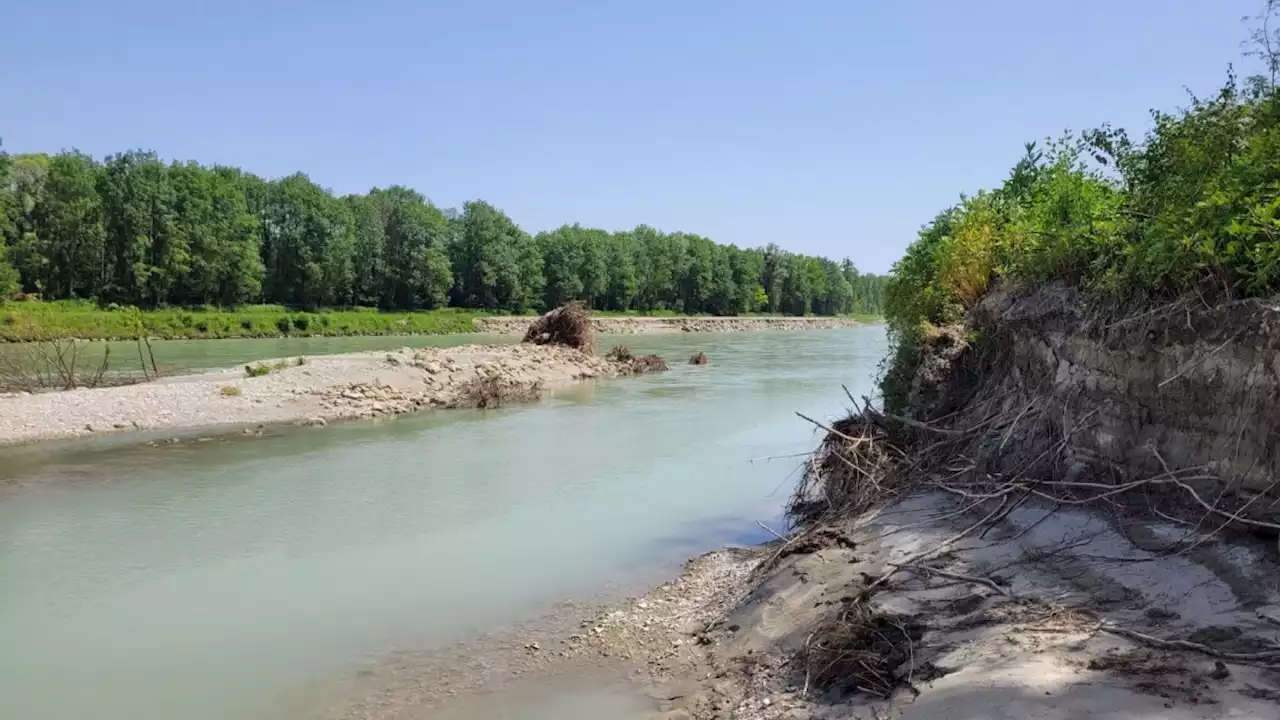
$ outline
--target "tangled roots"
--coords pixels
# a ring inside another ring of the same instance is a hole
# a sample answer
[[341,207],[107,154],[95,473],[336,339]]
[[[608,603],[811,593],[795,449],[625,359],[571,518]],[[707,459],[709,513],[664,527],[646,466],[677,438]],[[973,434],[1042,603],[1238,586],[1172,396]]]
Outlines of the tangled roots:
[[572,301],[566,305],[553,309],[531,323],[523,339],[525,343],[562,345],[576,349],[588,354],[594,353],[594,329],[588,312],[584,304],[579,301]]

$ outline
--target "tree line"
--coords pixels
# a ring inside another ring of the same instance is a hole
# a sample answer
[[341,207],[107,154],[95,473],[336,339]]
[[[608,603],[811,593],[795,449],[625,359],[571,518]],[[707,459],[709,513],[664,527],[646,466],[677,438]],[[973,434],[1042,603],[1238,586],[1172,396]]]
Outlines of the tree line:
[[571,225],[530,236],[500,210],[483,201],[466,202],[460,210],[439,208],[414,190],[398,186],[338,197],[300,173],[269,181],[237,168],[162,161],[153,152],[124,152],[99,160],[78,151],[57,154],[0,154],[0,292],[37,294],[45,299],[81,298],[142,307],[271,303],[303,308],[363,306],[405,310],[456,307],[521,312],[551,307],[576,298],[599,310],[691,313],[880,314],[886,278],[858,272],[852,263],[786,252],[772,244],[760,249],[743,249],[684,232],[665,233],[644,225],[622,233]]

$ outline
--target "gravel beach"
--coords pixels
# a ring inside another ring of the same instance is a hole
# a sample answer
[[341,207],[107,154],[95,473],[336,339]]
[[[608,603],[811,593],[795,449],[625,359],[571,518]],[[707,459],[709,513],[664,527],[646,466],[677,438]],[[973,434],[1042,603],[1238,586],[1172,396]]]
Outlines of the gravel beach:
[[422,409],[467,406],[465,395],[479,380],[517,394],[532,395],[587,378],[610,377],[627,372],[616,363],[563,347],[526,345],[477,345],[440,349],[402,349],[391,352],[370,352],[304,358],[289,358],[261,363],[273,369],[267,374],[251,378],[243,367],[165,378],[149,383],[115,387],[0,396],[0,446],[140,430],[175,430],[208,427],[252,431],[260,425],[289,423],[319,425],[336,420],[388,416]]

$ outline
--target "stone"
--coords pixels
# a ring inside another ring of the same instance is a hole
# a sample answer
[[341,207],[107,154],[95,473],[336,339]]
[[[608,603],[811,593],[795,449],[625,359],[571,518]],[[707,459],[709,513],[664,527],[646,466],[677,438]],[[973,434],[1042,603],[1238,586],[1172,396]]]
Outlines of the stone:
[[1263,606],[1256,609],[1255,613],[1259,618],[1272,624],[1280,626],[1280,605],[1273,604]]

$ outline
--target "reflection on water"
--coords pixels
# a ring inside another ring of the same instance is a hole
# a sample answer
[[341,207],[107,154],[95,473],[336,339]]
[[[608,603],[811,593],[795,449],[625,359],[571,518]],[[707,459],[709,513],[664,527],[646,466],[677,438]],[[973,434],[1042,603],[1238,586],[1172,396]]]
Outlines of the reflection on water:
[[[815,443],[812,428],[792,415],[831,416],[841,408],[841,383],[866,393],[886,342],[879,327],[844,331],[627,337],[634,351],[661,353],[674,360],[670,373],[578,386],[541,405],[499,411],[424,414],[382,424],[347,424],[160,447],[72,443],[0,454],[0,608],[0,718],[215,719],[270,715],[279,699],[390,648],[426,649],[466,632],[533,615],[561,598],[591,596],[609,583],[627,582],[722,543],[760,539],[756,520],[775,523],[797,460],[754,461],[806,451]],[[698,348],[708,351],[713,365],[693,368],[680,362]]]

